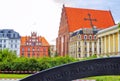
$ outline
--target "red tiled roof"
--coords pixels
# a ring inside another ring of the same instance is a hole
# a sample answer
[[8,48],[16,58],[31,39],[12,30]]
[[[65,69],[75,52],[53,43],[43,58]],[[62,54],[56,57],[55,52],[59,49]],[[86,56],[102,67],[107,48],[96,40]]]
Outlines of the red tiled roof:
[[78,29],[83,28],[91,28],[90,21],[88,20],[84,20],[84,18],[89,18],[88,15],[89,14],[90,14],[92,19],[96,19],[96,21],[92,21],[93,25],[100,29],[106,28],[111,26],[115,25],[115,23],[112,16],[110,11],[104,10],[100,10],[88,9],[76,8],[64,7],[65,9],[66,14],[67,18],[67,20],[69,27],[69,32],[72,32]]

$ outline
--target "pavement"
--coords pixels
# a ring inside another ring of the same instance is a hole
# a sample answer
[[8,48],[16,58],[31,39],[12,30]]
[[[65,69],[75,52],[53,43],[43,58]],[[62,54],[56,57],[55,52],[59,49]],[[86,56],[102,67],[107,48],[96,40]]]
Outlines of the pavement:
[[[0,81],[19,81],[21,79],[0,79]],[[82,80],[79,79],[77,80],[72,80],[75,81],[97,81],[95,80],[86,80],[80,79]]]
[[19,81],[21,79],[0,79],[0,81]]

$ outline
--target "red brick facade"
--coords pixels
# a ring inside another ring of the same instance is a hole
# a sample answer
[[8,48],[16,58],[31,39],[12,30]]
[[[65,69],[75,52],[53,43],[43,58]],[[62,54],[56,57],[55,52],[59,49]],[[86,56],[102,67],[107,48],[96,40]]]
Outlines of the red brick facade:
[[57,50],[56,48],[58,54],[61,56],[65,56],[68,52],[68,45],[69,35],[68,28],[67,17],[65,11],[65,9],[63,8],[61,16],[61,20],[58,34],[58,39],[57,37],[56,44],[57,42],[56,46]]
[[60,25],[59,27],[58,36],[56,40],[56,50],[59,56],[64,56],[68,55],[68,48],[70,33],[75,31],[81,28],[92,28],[90,24],[90,20],[85,19],[87,20],[84,19],[87,18],[88,18],[88,14],[90,14],[91,18],[93,19],[93,18],[97,20],[91,23],[99,29],[102,29],[115,25],[113,18],[110,11],[101,10],[87,9],[76,8],[64,7],[64,5],[62,11],[61,16]]
[[34,58],[49,56],[48,52],[49,53],[48,49],[49,51],[49,44],[44,37],[40,36],[37,36],[37,33],[33,32],[32,34],[31,32],[31,36],[21,37],[20,53],[20,56],[27,57],[36,57]]

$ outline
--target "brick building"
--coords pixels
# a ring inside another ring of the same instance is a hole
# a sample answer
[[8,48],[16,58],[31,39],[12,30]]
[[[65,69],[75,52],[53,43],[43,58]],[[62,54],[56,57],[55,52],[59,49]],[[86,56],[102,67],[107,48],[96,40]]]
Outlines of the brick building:
[[31,36],[29,36],[21,37],[20,53],[20,56],[27,57],[37,57],[35,58],[39,57],[42,57],[49,56],[49,44],[45,38],[41,36],[37,36],[37,33],[33,32],[32,31]]
[[71,33],[79,29],[84,28],[93,28],[95,25],[97,28],[98,29],[102,29],[107,28],[111,26],[115,25],[115,23],[112,16],[111,12],[108,10],[101,10],[89,9],[77,8],[65,7],[63,4],[63,8],[62,10],[60,24],[58,33],[58,37],[56,39],[56,47],[57,52],[60,56],[64,56],[68,54],[68,47],[70,46],[68,46],[70,38],[70,33]]

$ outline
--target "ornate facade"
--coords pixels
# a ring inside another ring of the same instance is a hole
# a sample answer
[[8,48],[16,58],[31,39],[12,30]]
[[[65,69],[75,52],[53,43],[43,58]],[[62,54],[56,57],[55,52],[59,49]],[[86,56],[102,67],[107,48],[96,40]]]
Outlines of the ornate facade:
[[74,32],[70,35],[69,48],[69,56],[77,58],[80,58],[92,56],[93,54],[97,54],[97,40],[96,33],[99,31],[96,29],[84,28],[79,30],[78,30]]
[[33,32],[32,31],[31,36],[22,37],[21,40],[20,52],[20,56],[27,57],[35,57],[36,58],[49,56],[49,44],[45,38],[41,36],[37,36],[37,33]]

